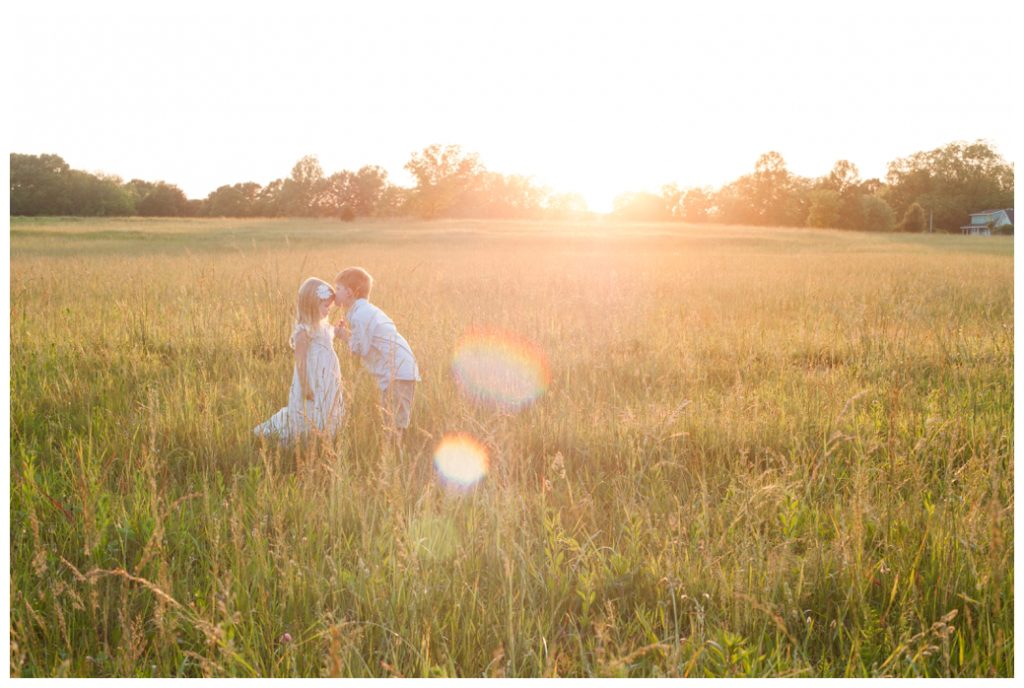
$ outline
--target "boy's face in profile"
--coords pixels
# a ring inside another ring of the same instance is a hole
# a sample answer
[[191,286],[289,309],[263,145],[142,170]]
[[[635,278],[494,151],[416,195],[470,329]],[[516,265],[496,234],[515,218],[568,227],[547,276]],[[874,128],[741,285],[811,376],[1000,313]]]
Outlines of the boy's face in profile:
[[346,309],[351,306],[355,299],[348,287],[340,283],[335,283],[335,302],[338,307]]

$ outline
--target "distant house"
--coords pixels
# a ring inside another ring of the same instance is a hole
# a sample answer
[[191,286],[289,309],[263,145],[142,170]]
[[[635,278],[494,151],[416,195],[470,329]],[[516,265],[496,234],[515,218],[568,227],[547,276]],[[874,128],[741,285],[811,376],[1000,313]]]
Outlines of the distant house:
[[1014,209],[1007,209],[985,210],[970,214],[971,220],[970,224],[961,226],[962,234],[969,235],[991,236],[992,230],[1009,225],[1012,227],[1014,219]]

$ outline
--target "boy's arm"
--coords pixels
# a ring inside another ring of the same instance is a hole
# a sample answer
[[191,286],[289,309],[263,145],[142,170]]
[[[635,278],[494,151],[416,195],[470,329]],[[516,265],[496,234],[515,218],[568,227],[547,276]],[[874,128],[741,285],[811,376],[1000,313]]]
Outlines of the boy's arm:
[[351,336],[351,332],[347,320],[343,317],[339,323],[334,328],[334,339],[344,339],[347,343]]

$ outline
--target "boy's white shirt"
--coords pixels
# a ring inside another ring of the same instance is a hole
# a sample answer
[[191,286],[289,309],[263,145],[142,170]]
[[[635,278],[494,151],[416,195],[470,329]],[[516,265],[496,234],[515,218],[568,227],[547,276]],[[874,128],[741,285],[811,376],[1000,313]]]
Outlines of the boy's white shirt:
[[421,380],[416,360],[408,343],[398,332],[393,322],[381,309],[361,297],[351,305],[346,314],[346,318],[351,332],[349,347],[352,352],[360,357],[367,370],[376,377],[381,390],[386,389],[392,380]]

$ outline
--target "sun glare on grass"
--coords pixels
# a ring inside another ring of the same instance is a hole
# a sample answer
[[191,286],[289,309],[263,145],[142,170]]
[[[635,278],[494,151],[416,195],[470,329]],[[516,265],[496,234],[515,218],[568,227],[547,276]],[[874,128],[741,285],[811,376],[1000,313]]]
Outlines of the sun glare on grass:
[[476,484],[488,473],[489,459],[486,449],[473,437],[464,433],[448,434],[442,439],[435,452],[434,463],[439,474],[446,483],[458,487],[467,488]]
[[533,403],[545,393],[550,383],[551,374],[544,351],[532,343],[512,335],[496,332],[470,332],[457,345],[453,359],[452,368],[458,386],[463,395],[475,402],[500,408],[504,410],[516,411]]

